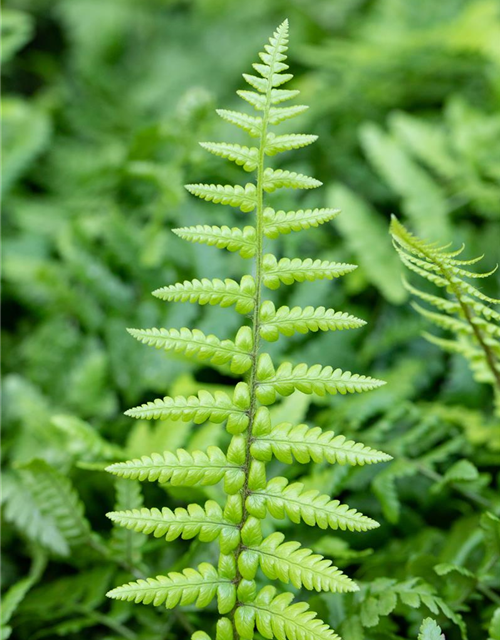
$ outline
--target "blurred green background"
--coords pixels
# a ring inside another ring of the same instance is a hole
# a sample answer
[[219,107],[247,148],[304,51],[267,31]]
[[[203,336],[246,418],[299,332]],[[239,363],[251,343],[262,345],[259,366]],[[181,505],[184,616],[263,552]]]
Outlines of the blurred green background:
[[[231,140],[233,133],[215,114],[215,107],[240,108],[235,92],[272,30],[286,17],[290,19],[293,86],[311,108],[290,130],[320,135],[317,144],[278,159],[284,167],[316,176],[326,185],[313,193],[282,195],[279,208],[330,206],[343,209],[341,217],[320,228],[283,237],[274,245],[278,254],[356,262],[361,268],[341,281],[299,285],[280,293],[279,303],[339,307],[369,321],[360,331],[297,337],[271,345],[272,357],[337,366],[384,378],[389,384],[373,395],[320,401],[293,396],[274,412],[334,429],[400,456],[381,471],[291,467],[286,473],[347,501],[382,522],[380,530],[367,534],[298,533],[315,549],[331,556],[364,585],[360,596],[306,595],[346,640],[412,638],[428,604],[414,610],[400,592],[429,589],[464,620],[461,627],[439,603],[435,612],[449,638],[484,638],[496,604],[481,593],[474,578],[435,572],[432,564],[457,562],[473,572],[485,559],[479,535],[481,512],[498,508],[499,423],[492,415],[491,390],[475,381],[464,359],[444,354],[421,338],[425,323],[409,308],[401,281],[402,270],[387,233],[391,212],[427,239],[467,244],[469,256],[485,253],[484,271],[500,258],[500,2],[494,0],[83,0],[11,0],[4,3],[2,31],[3,231],[4,553],[2,582],[6,589],[28,574],[32,589],[4,624],[16,638],[180,638],[199,626],[199,614],[190,609],[179,615],[106,600],[104,593],[112,585],[130,579],[131,563],[149,576],[217,553],[183,542],[144,541],[140,534],[113,532],[104,515],[115,504],[140,505],[141,496],[100,472],[103,461],[180,447],[192,449],[225,442],[220,426],[133,422],[122,415],[123,410],[161,395],[185,394],[234,382],[226,375],[136,344],[125,327],[192,327],[231,338],[241,319],[226,309],[160,303],[149,294],[159,286],[194,277],[240,277],[247,265],[236,256],[181,241],[169,229],[190,224],[246,224],[247,215],[195,201],[182,186],[194,182],[241,183],[242,171],[203,152],[197,141]],[[146,505],[186,504],[194,492],[146,487]],[[463,481],[473,500],[449,486],[446,473],[462,460],[474,468]],[[67,529],[55,518],[49,493],[57,505],[62,495],[74,521]],[[389,588],[399,597],[396,612],[388,617],[378,599]],[[499,279],[484,283],[484,291],[499,296]],[[196,498],[217,497],[216,489],[200,489]],[[212,614],[203,613],[207,630]]]

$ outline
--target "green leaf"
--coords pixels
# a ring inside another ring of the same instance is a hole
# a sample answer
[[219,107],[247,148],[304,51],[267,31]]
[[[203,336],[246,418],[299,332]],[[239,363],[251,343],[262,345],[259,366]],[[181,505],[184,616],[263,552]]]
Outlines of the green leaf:
[[262,354],[259,359],[257,369],[257,377],[258,385],[256,393],[260,402],[266,405],[274,403],[277,395],[287,396],[297,390],[307,394],[314,393],[323,397],[326,393],[333,394],[359,393],[375,389],[385,384],[384,382],[367,376],[356,374],[327,366],[315,365],[308,367],[305,363],[294,366],[288,362],[282,363],[276,371],[268,354]]
[[287,258],[283,258],[278,261],[274,255],[266,253],[263,257],[263,284],[271,289],[277,289],[281,283],[290,285],[296,282],[302,282],[337,278],[355,270],[358,266],[349,264],[337,263],[319,259],[315,260],[309,258],[304,260],[297,258],[291,259]]
[[262,118],[249,115],[241,112],[223,109],[217,109],[216,112],[222,119],[231,124],[235,125],[250,134],[251,137],[259,137],[262,129]]
[[247,500],[247,508],[249,512],[259,518],[263,518],[267,509],[271,516],[282,520],[286,515],[292,522],[297,523],[302,521],[310,526],[317,526],[324,530],[328,528],[355,531],[364,531],[379,527],[378,523],[345,505],[316,490],[305,490],[302,483],[290,483],[286,478],[276,477],[269,481],[263,490],[254,490]]
[[238,207],[244,212],[250,212],[254,210],[257,204],[256,193],[256,186],[252,183],[247,183],[244,187],[240,185],[232,186],[232,185],[204,184],[189,184],[184,186],[191,194],[207,201],[219,204],[228,205],[232,207]]
[[2,13],[1,36],[1,53],[2,65],[5,65],[15,54],[19,50],[28,42],[31,40],[34,30],[34,17],[28,13],[4,8]]
[[242,327],[239,331],[234,342],[230,340],[221,340],[214,335],[206,335],[198,329],[191,330],[186,328],[176,329],[128,329],[129,333],[141,342],[159,349],[171,350],[178,354],[184,354],[188,357],[194,357],[201,361],[208,360],[214,365],[231,364],[231,370],[235,373],[243,373],[249,369],[251,365],[250,355],[252,344],[252,335],[249,327]]
[[171,230],[177,235],[183,239],[190,242],[204,244],[227,250],[231,252],[239,252],[240,256],[244,258],[250,258],[254,256],[256,251],[256,232],[254,227],[246,226],[242,229],[235,227],[221,226],[198,225],[191,227],[185,227]]
[[196,451],[191,453],[179,448],[176,453],[166,452],[162,454],[154,454],[130,461],[116,463],[107,467],[107,471],[122,478],[155,481],[162,483],[169,482],[174,486],[214,485],[224,478],[225,474],[241,476],[243,472],[239,466],[229,463],[223,451],[217,447],[211,445],[206,452]]
[[267,168],[264,172],[263,189],[267,192],[271,193],[280,188],[307,189],[317,188],[323,184],[320,181],[305,175],[285,170]]
[[309,331],[332,331],[358,328],[366,325],[364,321],[348,314],[348,313],[320,307],[315,308],[310,306],[304,308],[298,307],[290,308],[286,306],[279,307],[277,311],[272,301],[264,301],[261,306],[260,321],[260,336],[271,342],[278,340],[280,333],[289,338],[297,332],[303,334]]
[[219,587],[229,581],[221,578],[215,568],[208,563],[203,563],[198,566],[198,570],[190,568],[184,569],[182,573],[172,572],[164,576],[131,582],[116,588],[108,592],[107,596],[113,599],[129,601],[157,606],[164,604],[168,610],[178,605],[186,605],[195,603],[197,607],[205,607],[213,600]]
[[252,456],[268,462],[273,454],[280,462],[292,464],[294,459],[299,463],[306,464],[313,460],[316,464],[326,461],[332,464],[337,463],[341,464],[358,465],[371,464],[391,460],[391,456],[359,443],[347,439],[342,435],[337,435],[332,431],[323,431],[318,427],[310,428],[304,424],[294,426],[290,423],[282,423],[273,427],[270,435],[262,435],[255,439],[251,446]]
[[257,554],[261,569],[267,577],[273,580],[278,579],[286,584],[290,583],[297,588],[304,586],[308,590],[339,592],[350,592],[359,590],[354,582],[333,565],[331,560],[326,559],[322,556],[314,553],[309,549],[302,547],[299,542],[286,542],[283,533],[277,532],[265,538],[258,546],[249,547],[249,551]]
[[[135,531],[129,531],[115,527],[112,532],[110,546],[117,556],[130,567],[139,566],[142,559],[142,548],[146,541],[146,537],[142,535],[138,535]],[[115,481],[116,495],[115,510],[137,510],[141,508],[143,504],[143,497],[140,482],[118,478]]]
[[223,143],[205,143],[199,143],[204,149],[217,156],[225,158],[236,163],[237,165],[242,166],[245,171],[253,171],[257,168],[258,162],[258,149],[255,147],[242,146],[237,144]]
[[264,222],[264,234],[269,238],[273,239],[278,238],[280,234],[287,234],[293,231],[297,231],[306,230],[312,227],[316,228],[320,225],[332,220],[340,214],[340,209],[312,209],[292,211],[286,212],[282,210],[277,212],[268,206],[263,212]]
[[203,305],[219,305],[224,308],[234,305],[237,312],[245,315],[253,310],[255,299],[255,283],[253,277],[245,274],[239,283],[227,277],[224,281],[216,278],[212,280],[204,278],[171,285],[153,291],[154,296],[166,301],[176,301],[196,303]]
[[315,142],[319,137],[315,135],[299,134],[292,134],[276,135],[273,133],[267,133],[264,150],[267,156],[273,156],[279,153],[304,147]]
[[422,623],[418,636],[418,640],[444,640],[444,636],[441,631],[441,629],[434,620],[430,618],[426,618]]

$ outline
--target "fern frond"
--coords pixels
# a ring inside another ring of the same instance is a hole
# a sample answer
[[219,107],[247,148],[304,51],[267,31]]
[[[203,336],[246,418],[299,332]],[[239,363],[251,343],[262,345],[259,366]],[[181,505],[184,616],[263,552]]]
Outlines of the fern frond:
[[257,367],[257,398],[265,405],[272,404],[275,400],[277,394],[284,396],[290,395],[296,390],[309,394],[314,393],[323,397],[326,393],[335,394],[358,393],[375,389],[385,384],[385,382],[363,375],[355,374],[328,366],[314,365],[310,367],[303,363],[295,366],[288,362],[282,363],[276,371],[268,354],[262,354],[259,359]]
[[283,477],[276,477],[269,481],[264,489],[253,491],[247,499],[246,505],[249,513],[261,519],[267,510],[271,516],[280,519],[287,517],[293,522],[297,524],[301,521],[310,526],[317,526],[324,530],[328,528],[355,531],[365,531],[379,527],[377,522],[353,509],[337,500],[332,500],[327,494],[322,494],[317,490],[304,490],[304,485],[300,482],[289,484],[289,480]]
[[206,452],[200,451],[188,452],[183,449],[178,449],[176,454],[167,451],[162,454],[155,453],[141,458],[128,461],[115,463],[107,467],[107,471],[115,475],[126,479],[164,483],[169,482],[174,486],[193,486],[197,484],[204,486],[214,485],[221,481],[226,474],[239,477],[244,473],[239,466],[229,462],[224,452],[216,446],[209,446]]
[[216,279],[211,280],[204,278],[200,280],[196,279],[163,287],[152,292],[154,296],[166,301],[175,301],[197,303],[201,305],[219,305],[224,308],[234,305],[237,312],[247,314],[254,308],[255,284],[253,277],[245,274],[239,283],[229,278],[224,280]]
[[324,431],[318,427],[310,428],[304,424],[294,426],[290,423],[282,423],[273,427],[269,434],[256,437],[251,446],[251,452],[254,457],[260,460],[269,461],[273,455],[281,462],[290,464],[295,460],[300,463],[305,464],[311,461],[318,463],[323,462],[356,465],[372,464],[392,460],[391,456],[362,444],[347,439],[342,435],[337,435],[332,431]]
[[329,560],[307,548],[302,547],[299,542],[291,541],[286,542],[284,534],[280,532],[276,532],[267,537],[257,546],[251,546],[242,553],[242,563],[246,560],[245,554],[255,555],[264,574],[271,579],[278,579],[286,584],[290,583],[297,588],[304,587],[309,590],[339,592],[351,592],[359,590],[356,584],[336,567]]
[[264,638],[276,638],[276,640],[340,640],[339,636],[326,624],[316,616],[317,614],[309,609],[309,604],[304,602],[298,602],[291,604],[294,597],[292,593],[283,593],[276,596],[276,589],[270,585],[262,589],[254,600],[238,608],[235,614],[235,623],[236,629],[242,639],[246,640],[254,637],[254,626]]
[[217,109],[216,112],[223,120],[240,128],[247,132],[252,137],[259,137],[262,129],[262,118],[249,115],[238,111],[222,109]]
[[308,176],[294,172],[278,169],[274,170],[269,168],[264,171],[263,189],[267,192],[271,193],[280,188],[307,189],[317,188],[323,184],[320,181]]
[[228,419],[241,425],[248,424],[248,417],[244,409],[237,406],[226,393],[216,390],[213,394],[205,390],[200,390],[197,396],[193,395],[188,397],[180,396],[172,397],[168,396],[125,411],[125,415],[138,419],[162,419],[169,418],[173,420],[192,421],[196,424],[200,424],[208,420],[215,423],[221,423]]
[[288,337],[293,335],[297,332],[302,334],[311,331],[331,331],[358,328],[366,325],[365,321],[352,316],[347,313],[321,307],[316,308],[309,306],[304,308],[298,307],[290,308],[286,306],[279,307],[276,311],[275,304],[270,301],[262,302],[260,318],[261,322],[259,335],[268,341],[277,341],[280,333]]
[[256,169],[258,162],[258,149],[255,147],[242,146],[238,144],[222,143],[208,143],[200,142],[200,146],[214,155],[228,159],[234,162],[245,170],[250,172]]
[[170,350],[190,357],[194,357],[202,361],[208,360],[215,365],[223,365],[230,362],[231,371],[235,373],[244,373],[249,369],[252,363],[250,355],[252,347],[252,334],[249,327],[241,327],[234,341],[228,340],[221,340],[214,335],[206,335],[198,329],[191,330],[186,328],[176,329],[158,329],[154,328],[145,330],[133,329],[126,329],[130,334],[141,342],[159,349]]
[[256,197],[256,189],[255,185],[251,183],[247,183],[244,187],[240,185],[194,184],[185,185],[185,188],[192,194],[204,200],[218,204],[228,205],[232,207],[238,207],[244,212],[250,212],[254,210],[257,204]]
[[[224,518],[222,509],[214,500],[208,500],[203,508],[197,504],[189,504],[186,509],[179,507],[174,510],[164,507],[160,510],[156,508],[150,509],[145,508],[111,512],[106,514],[114,523],[133,531],[146,534],[152,534],[157,538],[165,537],[168,542],[180,537],[185,540],[197,537],[203,542],[211,542],[223,534],[226,542],[224,553],[229,553],[239,543],[239,534],[238,527]],[[228,547],[227,543],[230,539],[232,543]]]
[[315,135],[305,134],[290,134],[276,135],[271,132],[267,134],[264,150],[267,156],[273,156],[279,153],[295,149],[299,149],[314,143],[319,137]]
[[215,567],[208,563],[201,563],[197,570],[190,568],[184,569],[182,573],[174,572],[169,573],[165,576],[158,576],[154,578],[143,579],[125,584],[110,591],[106,595],[113,599],[129,601],[157,606],[164,604],[168,610],[178,605],[186,605],[195,603],[197,607],[205,607],[213,600],[220,585],[227,584],[228,580],[220,577]]
[[354,265],[343,263],[337,263],[318,259],[314,260],[310,258],[304,260],[297,258],[283,258],[278,261],[273,254],[265,254],[263,258],[263,284],[271,289],[277,289],[281,283],[288,285],[298,282],[311,281],[337,278],[353,271],[358,267]]
[[268,207],[263,211],[264,223],[264,233],[268,238],[275,239],[281,234],[287,234],[293,231],[307,230],[311,227],[316,227],[332,220],[341,213],[339,209],[313,209],[292,211],[286,212],[281,210],[276,212],[272,208]]
[[227,250],[231,252],[239,252],[240,256],[244,258],[251,258],[255,255],[256,249],[256,231],[254,227],[250,226],[245,226],[242,230],[238,227],[198,225],[191,227],[187,227],[171,230],[177,235],[183,239],[190,242],[204,244]]

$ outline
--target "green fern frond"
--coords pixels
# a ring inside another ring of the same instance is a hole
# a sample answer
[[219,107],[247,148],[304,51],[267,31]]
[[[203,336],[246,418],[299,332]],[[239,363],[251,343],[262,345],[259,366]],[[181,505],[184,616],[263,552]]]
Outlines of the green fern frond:
[[311,462],[320,463],[324,461],[334,464],[364,465],[387,461],[391,460],[391,456],[362,444],[347,439],[342,435],[337,435],[332,431],[323,431],[318,427],[310,428],[306,425],[302,424],[294,426],[290,423],[282,423],[275,426],[269,434],[256,437],[251,447],[251,453],[257,460],[270,461],[273,455],[281,462],[291,464],[294,459],[298,462],[304,464]]
[[316,179],[294,172],[279,169],[275,170],[267,168],[264,173],[263,190],[269,193],[281,188],[306,189],[310,189],[319,187],[323,184]]
[[252,562],[254,557],[257,560],[264,574],[269,578],[273,580],[279,579],[286,584],[290,583],[297,588],[304,587],[309,590],[339,592],[352,592],[358,590],[357,585],[336,567],[332,565],[331,561],[318,554],[314,554],[312,550],[302,547],[299,542],[291,541],[286,542],[284,534],[280,532],[276,532],[263,540],[259,545],[247,547],[241,556],[241,563]]
[[236,311],[242,314],[248,314],[254,308],[255,283],[252,276],[246,275],[241,279],[240,283],[228,278],[224,280],[216,279],[210,280],[205,278],[201,280],[185,281],[154,290],[153,295],[165,301],[196,302],[201,305],[219,305],[223,307],[235,306]]
[[276,640],[340,640],[339,636],[326,624],[315,616],[318,615],[309,609],[309,604],[302,602],[292,603],[294,596],[290,593],[283,593],[276,596],[276,589],[270,585],[262,589],[253,601],[246,602],[235,612],[235,628],[243,640],[253,639],[255,626],[261,635],[265,638],[276,638]]
[[260,336],[268,341],[276,341],[280,333],[288,337],[297,332],[302,334],[311,331],[332,331],[358,328],[366,325],[365,321],[352,316],[347,313],[321,307],[316,308],[309,306],[304,308],[298,307],[290,308],[286,306],[279,307],[277,311],[272,301],[265,301],[261,307],[261,315]]
[[176,353],[184,354],[188,357],[194,357],[202,361],[208,360],[215,365],[223,365],[230,362],[231,371],[242,374],[250,368],[252,363],[250,356],[252,345],[252,334],[249,327],[241,327],[234,342],[230,340],[221,340],[213,335],[206,335],[198,329],[191,330],[186,328],[176,329],[158,329],[154,328],[144,330],[128,329],[129,333],[141,342],[161,349],[170,350]]
[[242,229],[238,227],[199,225],[192,227],[187,227],[171,230],[181,238],[190,242],[204,244],[227,250],[231,252],[239,252],[240,256],[244,258],[252,258],[255,254],[257,246],[256,243],[256,232],[254,227],[246,226]]
[[315,142],[319,137],[315,135],[301,134],[292,134],[276,135],[273,133],[267,133],[264,151],[267,156],[273,156],[279,153],[291,150],[305,147]]
[[227,143],[205,143],[201,142],[200,146],[211,153],[217,156],[222,157],[234,162],[245,170],[250,172],[255,170],[258,164],[258,149],[255,147],[250,147]]
[[323,529],[328,528],[355,531],[365,531],[379,527],[377,522],[353,509],[337,500],[332,500],[328,495],[322,494],[316,490],[305,490],[302,483],[289,483],[288,479],[281,477],[276,477],[269,481],[263,489],[253,491],[247,499],[247,510],[257,518],[262,518],[266,510],[275,518],[282,519],[287,516],[292,522],[297,523],[303,522],[310,526],[317,526]]
[[359,393],[375,389],[385,384],[385,382],[370,377],[336,369],[329,366],[314,365],[310,367],[303,363],[295,366],[288,362],[282,363],[276,371],[269,354],[262,354],[259,358],[257,366],[257,377],[258,385],[256,391],[257,397],[262,404],[266,405],[274,403],[277,394],[284,396],[290,395],[296,390],[308,394],[314,393],[321,396],[328,394],[336,394]]
[[211,542],[220,536],[224,539],[224,553],[229,553],[239,544],[239,533],[237,525],[228,521],[224,517],[222,509],[214,500],[208,500],[203,508],[197,504],[190,504],[186,509],[179,507],[174,510],[164,507],[160,510],[156,508],[150,509],[145,508],[111,512],[105,515],[120,526],[139,533],[152,534],[157,538],[165,537],[168,542],[180,537],[185,540],[197,537],[203,542]]
[[355,270],[358,266],[349,264],[332,262],[318,259],[314,260],[310,258],[304,260],[297,258],[292,259],[288,258],[283,258],[278,261],[274,255],[266,253],[263,257],[263,284],[270,289],[277,289],[281,283],[288,285],[298,282],[312,281],[324,279],[331,279],[340,277]]
[[[457,251],[445,252],[446,248],[427,243],[411,233],[393,216],[390,229],[394,245],[404,265],[415,273],[448,292],[452,299],[444,298],[423,292],[406,282],[405,287],[415,296],[437,308],[442,314],[431,311],[413,302],[414,309],[421,315],[442,329],[454,335],[455,340],[444,340],[438,337],[429,337],[430,341],[450,352],[459,353],[468,359],[477,381],[492,383],[496,388],[495,394],[500,394],[500,313],[484,304],[500,304],[500,300],[488,296],[469,283],[465,278],[486,278],[496,271],[497,267],[486,273],[475,273],[462,268],[477,263],[483,256],[469,260],[456,259],[464,250],[464,244]],[[485,375],[484,370],[489,370],[489,374]]]
[[107,467],[107,471],[115,475],[126,479],[164,483],[169,482],[174,486],[214,485],[221,481],[226,475],[240,477],[244,475],[240,466],[228,461],[226,454],[219,448],[215,446],[209,446],[206,452],[200,451],[187,452],[183,449],[178,449],[175,454],[167,451],[162,454],[155,453],[141,458],[128,461],[115,463]]
[[221,579],[215,567],[208,563],[201,563],[197,570],[190,568],[184,569],[182,573],[172,572],[164,576],[159,576],[125,584],[108,592],[107,596],[114,599],[158,606],[164,604],[167,609],[173,608],[179,604],[186,605],[195,603],[197,607],[206,607],[216,595],[219,586],[228,583],[228,579]]
[[257,204],[256,197],[256,189],[255,185],[251,183],[247,183],[244,187],[240,185],[228,185],[204,184],[191,184],[184,186],[190,193],[204,200],[218,204],[228,205],[232,207],[238,207],[244,212],[250,212],[254,210]]
[[[108,595],[119,599],[171,606],[196,603],[204,607],[217,595],[220,618],[217,624],[216,640],[253,640],[256,626],[262,636],[279,640],[335,640],[339,637],[303,603],[292,604],[292,594],[278,594],[268,586],[258,593],[255,579],[259,564],[266,577],[309,589],[352,593],[358,587],[326,559],[296,542],[287,542],[282,532],[263,538],[261,521],[268,515],[320,527],[365,532],[379,524],[343,503],[280,477],[266,482],[266,465],[273,457],[282,462],[321,462],[360,465],[390,460],[390,456],[330,432],[302,425],[279,424],[273,427],[268,404],[297,390],[307,394],[343,394],[374,390],[384,382],[328,366],[282,363],[276,369],[263,343],[296,333],[357,328],[365,322],[345,312],[322,307],[277,307],[265,297],[264,286],[274,290],[281,285],[336,278],[354,271],[355,266],[318,259],[282,258],[263,253],[264,239],[316,227],[337,217],[339,209],[314,209],[280,212],[266,206],[267,193],[282,188],[312,189],[321,185],[320,181],[296,172],[266,166],[267,157],[312,144],[318,136],[292,133],[277,136],[271,128],[304,112],[307,106],[275,106],[298,96],[298,91],[279,88],[293,77],[287,70],[288,21],[279,26],[253,66],[256,74],[242,74],[252,89],[238,91],[238,96],[258,111],[258,115],[223,109],[216,111],[220,117],[258,139],[254,146],[211,141],[200,144],[205,150],[256,174],[246,185],[187,184],[188,192],[205,200],[255,212],[254,224],[244,227],[198,225],[174,230],[181,239],[240,253],[243,258],[254,258],[253,272],[240,280],[189,280],[159,289],[153,293],[160,299],[235,307],[238,312],[249,315],[250,327],[242,327],[231,341],[190,328],[129,330],[140,342],[221,366],[229,365],[234,374],[245,374],[245,381],[236,383],[233,396],[221,391],[158,399],[127,411],[128,416],[144,419],[168,418],[183,421],[224,423],[231,437],[226,453],[217,447],[191,453],[180,449],[109,466],[108,471],[123,478],[167,482],[175,486],[214,485],[223,480],[225,506],[209,501],[202,507],[195,504],[175,509],[120,508],[108,516],[134,533],[142,532],[169,539],[198,537],[203,543],[217,540],[220,550],[218,571],[210,565],[123,585]],[[210,640],[209,634],[199,631],[192,635],[193,640]]]

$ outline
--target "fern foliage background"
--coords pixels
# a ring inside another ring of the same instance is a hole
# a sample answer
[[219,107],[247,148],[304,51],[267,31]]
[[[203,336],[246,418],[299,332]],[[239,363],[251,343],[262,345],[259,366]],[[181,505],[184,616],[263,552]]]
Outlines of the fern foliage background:
[[[218,599],[229,605],[234,584],[231,578],[202,610],[194,602],[169,609],[105,597],[120,585],[170,573],[182,581],[232,571],[218,559],[236,552],[239,524],[227,519],[226,502],[243,478],[231,439],[241,441],[245,416],[233,403],[252,370],[252,321],[257,237],[255,195],[259,139],[230,124],[244,110],[246,128],[257,134],[262,92],[241,82],[241,70],[266,80],[250,65],[273,29],[289,17],[293,39],[288,61],[295,78],[275,90],[302,93],[272,108],[308,104],[311,108],[268,129],[264,194],[260,343],[263,408],[269,412],[273,435],[262,432],[250,453],[266,471],[266,499],[256,490],[249,505],[262,528],[262,540],[240,548],[256,579],[255,599],[274,614],[257,622],[269,636],[269,624],[295,614],[320,620],[345,640],[500,639],[499,498],[500,429],[493,374],[452,292],[405,267],[390,240],[391,213],[413,236],[447,252],[466,246],[458,261],[485,255],[480,265],[454,265],[467,271],[490,272],[499,260],[499,9],[496,0],[349,1],[183,0],[7,0],[2,9],[3,237],[2,638],[178,639],[203,629],[214,639],[219,618]],[[498,305],[470,294],[480,331],[495,354]],[[346,383],[335,369],[368,374],[387,383],[371,393],[328,393]],[[500,297],[499,273],[480,279],[457,278],[493,300]],[[146,457],[148,469],[128,469],[128,478],[104,472],[105,467]],[[148,409],[148,420],[122,413],[166,397],[174,399]],[[220,201],[212,207],[186,191],[183,184],[197,182],[196,191]],[[393,459],[369,465],[371,451],[382,451]],[[205,184],[242,185],[234,190],[205,190]],[[292,393],[290,376],[301,377],[300,389]],[[202,305],[163,301],[196,298]],[[414,311],[411,300],[425,310],[427,318]],[[432,277],[437,271],[412,263]],[[347,504],[367,522],[340,507]]]

